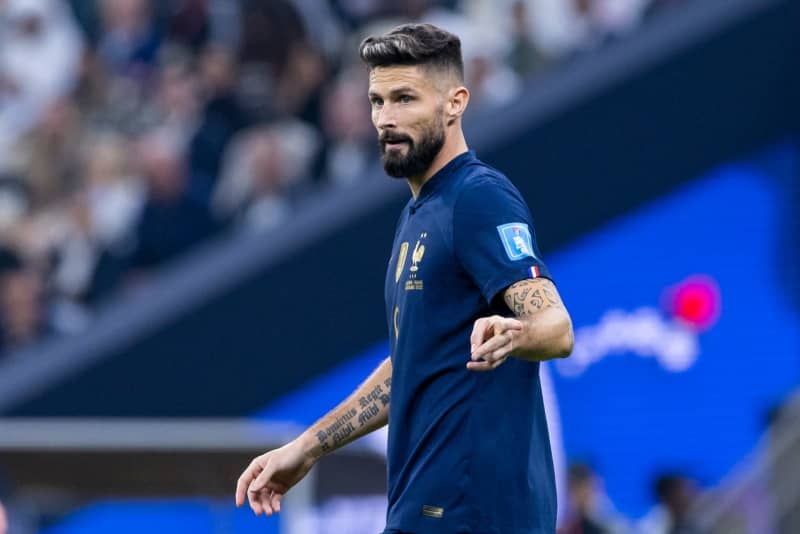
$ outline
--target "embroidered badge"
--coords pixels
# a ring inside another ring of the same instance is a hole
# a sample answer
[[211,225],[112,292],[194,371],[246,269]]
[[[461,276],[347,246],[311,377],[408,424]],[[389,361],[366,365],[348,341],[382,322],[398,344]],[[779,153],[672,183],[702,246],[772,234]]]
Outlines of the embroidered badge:
[[433,518],[440,519],[442,518],[444,513],[444,508],[427,505],[423,505],[422,510],[422,515]]
[[407,256],[409,246],[409,242],[403,242],[400,247],[397,262],[395,276],[396,282],[399,282],[405,263]]
[[524,223],[509,223],[497,227],[499,233],[506,252],[510,260],[514,261],[529,257],[536,257],[533,251],[532,240],[528,225]]

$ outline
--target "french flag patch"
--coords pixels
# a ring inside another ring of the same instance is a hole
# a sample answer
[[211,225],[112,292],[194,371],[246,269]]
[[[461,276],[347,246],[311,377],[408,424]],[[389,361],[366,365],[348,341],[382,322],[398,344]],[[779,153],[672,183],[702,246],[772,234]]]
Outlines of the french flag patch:
[[534,265],[529,268],[529,273],[532,279],[533,278],[537,278],[541,276],[540,270],[538,266]]

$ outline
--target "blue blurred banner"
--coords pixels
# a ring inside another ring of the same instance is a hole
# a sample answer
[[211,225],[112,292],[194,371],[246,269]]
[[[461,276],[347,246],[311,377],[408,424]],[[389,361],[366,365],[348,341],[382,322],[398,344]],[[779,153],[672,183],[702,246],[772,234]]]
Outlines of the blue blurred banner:
[[562,294],[572,314],[576,330],[576,346],[572,357],[553,365],[567,456],[589,460],[605,479],[611,497],[622,511],[635,516],[644,513],[651,497],[650,483],[659,470],[679,470],[707,485],[714,484],[750,451],[765,429],[766,415],[800,380],[800,321],[791,296],[797,290],[782,277],[786,262],[793,261],[786,234],[792,231],[789,186],[798,175],[798,154],[794,145],[784,144],[744,162],[720,168],[676,192],[611,223],[550,258]]
[[280,517],[276,516],[268,518],[255,516],[248,507],[237,509],[229,502],[223,502],[210,499],[152,499],[111,500],[94,503],[77,511],[57,525],[43,530],[40,534],[109,534],[174,533],[183,532],[195,534],[238,533],[278,534],[280,530]]

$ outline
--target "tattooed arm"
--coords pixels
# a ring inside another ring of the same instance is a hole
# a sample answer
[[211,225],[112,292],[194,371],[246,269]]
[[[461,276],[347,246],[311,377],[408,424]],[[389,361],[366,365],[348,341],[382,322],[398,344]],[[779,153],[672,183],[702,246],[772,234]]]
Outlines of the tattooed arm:
[[387,358],[347,399],[312,426],[299,438],[305,443],[305,448],[316,458],[341,447],[387,424],[392,372],[391,360]]
[[517,319],[494,316],[478,319],[475,324],[471,338],[472,351],[471,360],[467,365],[469,369],[477,371],[486,371],[494,369],[500,365],[510,356],[526,360],[539,361],[568,356],[572,350],[574,340],[571,320],[553,283],[545,278],[521,280],[506,289],[503,296],[506,303]]
[[236,493],[236,505],[241,506],[247,498],[252,509],[258,515],[262,513],[269,515],[280,510],[280,502],[286,492],[304,477],[320,457],[341,447],[387,424],[392,373],[391,361],[388,357],[347,399],[294,440],[283,447],[266,453],[254,459],[238,479]]

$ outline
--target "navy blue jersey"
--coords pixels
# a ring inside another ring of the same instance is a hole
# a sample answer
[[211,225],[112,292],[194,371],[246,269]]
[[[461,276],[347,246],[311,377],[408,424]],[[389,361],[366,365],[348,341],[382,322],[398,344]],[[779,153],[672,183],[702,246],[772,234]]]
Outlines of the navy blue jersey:
[[410,201],[400,216],[386,278],[385,295],[393,368],[389,417],[387,533],[551,534],[555,531],[556,499],[552,460],[539,379],[539,364],[510,358],[493,372],[472,372],[465,367],[470,358],[470,336],[475,319],[493,314],[512,315],[502,300],[502,291],[519,280],[550,275],[537,249],[531,215],[521,195],[504,175],[478,160],[471,150],[453,159],[424,185],[418,197]]

